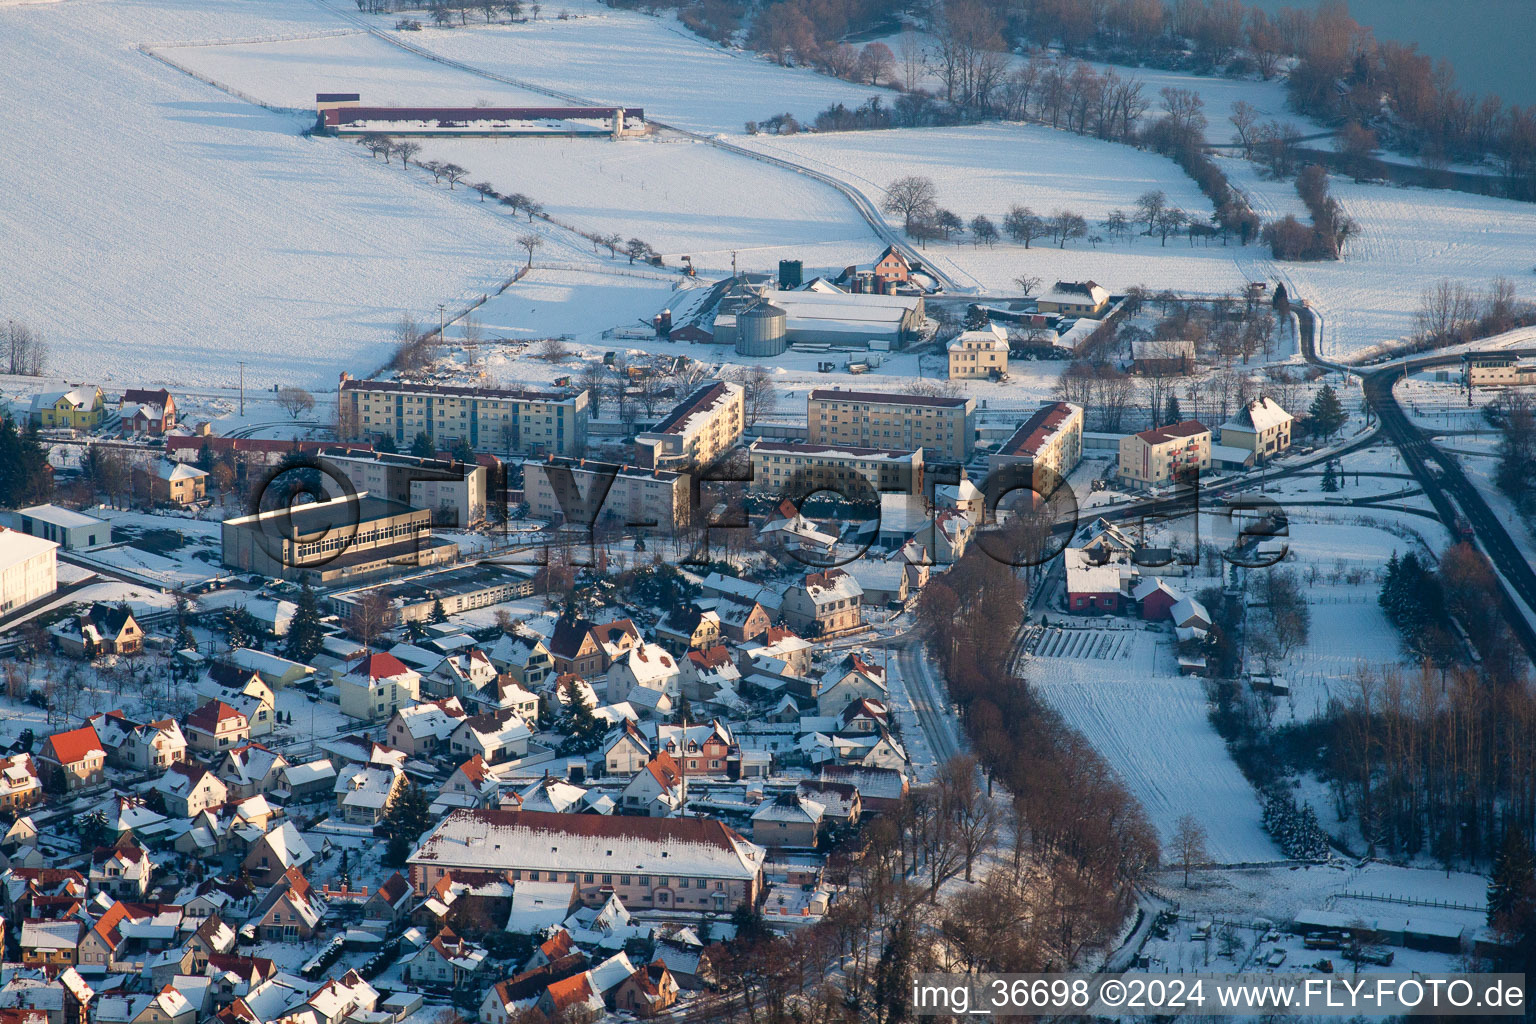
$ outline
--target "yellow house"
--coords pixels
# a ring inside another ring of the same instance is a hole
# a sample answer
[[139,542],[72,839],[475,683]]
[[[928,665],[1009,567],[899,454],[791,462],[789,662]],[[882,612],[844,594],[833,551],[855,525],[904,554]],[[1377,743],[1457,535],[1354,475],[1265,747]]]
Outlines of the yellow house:
[[996,378],[1007,374],[1009,350],[1006,334],[999,328],[993,326],[988,329],[965,331],[949,342],[947,348],[950,380]]
[[96,385],[80,384],[68,390],[45,392],[33,396],[29,412],[31,422],[40,428],[69,428],[79,430],[94,430],[100,426],[105,416],[105,405],[102,390]]

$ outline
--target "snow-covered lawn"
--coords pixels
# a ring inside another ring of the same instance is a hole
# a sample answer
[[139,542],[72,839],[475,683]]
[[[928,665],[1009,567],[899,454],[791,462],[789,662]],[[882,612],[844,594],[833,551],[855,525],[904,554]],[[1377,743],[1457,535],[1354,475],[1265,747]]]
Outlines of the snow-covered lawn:
[[0,148],[0,233],[8,242],[0,295],[9,315],[25,319],[50,339],[53,370],[116,384],[189,386],[234,382],[242,358],[248,387],[335,381],[337,370],[370,370],[386,356],[389,326],[404,309],[426,319],[439,302],[457,303],[508,276],[516,266],[509,229],[453,195],[369,159],[358,147],[300,138],[301,119],[242,103],[134,49],[140,41],[245,37],[336,29],[337,19],[314,5],[266,0],[211,6],[186,0],[149,0],[131,5],[75,3],[0,8],[0,34],[6,41],[0,84],[9,112],[6,145]]
[[[1083,215],[1090,223],[1090,234],[1105,234],[1099,223],[1115,208],[1133,217],[1136,197],[1150,190],[1162,190],[1172,204],[1205,219],[1211,206],[1173,161],[1133,148],[1035,125],[996,123],[965,127],[834,133],[785,137],[759,135],[736,140],[753,149],[786,158],[850,182],[879,205],[889,182],[915,174],[935,181],[939,205],[952,210],[968,223],[977,213],[986,215],[1001,229],[1002,218],[1012,204],[1025,205],[1044,217],[1062,208]],[[1248,267],[1268,255],[1256,246],[1190,244],[1181,237],[1169,237],[1166,246],[1149,236],[1092,246],[1082,238],[1060,249],[1048,239],[1036,239],[1029,249],[1004,237],[994,247],[976,246],[966,240],[929,243],[924,255],[969,286],[1017,294],[1013,278],[1028,273],[1045,281],[1093,279],[1117,292],[1136,284],[1216,295],[1238,289],[1251,279]],[[889,221],[899,230],[902,219],[892,216]]]
[[1118,773],[1157,828],[1165,844],[1171,840],[1180,816],[1193,813],[1208,833],[1207,851],[1212,861],[1228,863],[1273,860],[1281,855],[1262,829],[1259,802],[1207,719],[1205,684],[1200,678],[1178,677],[1165,633],[1136,628],[1076,631],[1086,635],[1074,639],[1070,630],[1061,631],[1072,643],[1057,656],[1037,656],[1024,663],[1024,674],[1038,693],[1080,731]]

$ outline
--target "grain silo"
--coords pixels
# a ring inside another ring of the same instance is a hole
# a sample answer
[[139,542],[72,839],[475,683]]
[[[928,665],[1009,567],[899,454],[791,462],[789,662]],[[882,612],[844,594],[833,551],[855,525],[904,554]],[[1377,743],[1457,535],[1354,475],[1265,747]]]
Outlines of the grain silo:
[[760,300],[739,311],[736,317],[737,324],[735,351],[740,354],[751,356],[770,356],[782,354],[787,349],[787,316],[785,310],[764,300]]

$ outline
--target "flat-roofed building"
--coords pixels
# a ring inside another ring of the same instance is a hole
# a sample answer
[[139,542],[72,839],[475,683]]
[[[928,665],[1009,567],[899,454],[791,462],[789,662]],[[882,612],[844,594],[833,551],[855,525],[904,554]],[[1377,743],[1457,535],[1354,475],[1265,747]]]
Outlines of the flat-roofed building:
[[585,390],[572,394],[544,391],[495,389],[464,386],[416,384],[394,381],[354,380],[343,373],[339,387],[337,436],[340,440],[373,442],[389,436],[398,447],[407,448],[418,433],[424,433],[441,450],[463,441],[473,448],[533,454],[580,455],[586,448],[589,398]]
[[329,585],[390,571],[403,571],[451,562],[457,555],[457,545],[436,542],[432,537],[432,512],[365,493],[228,519],[222,523],[222,561],[236,570],[292,579],[305,579]]
[[925,305],[922,295],[906,295],[851,293],[838,288],[794,290],[780,290],[740,279],[726,289],[710,328],[714,343],[735,344],[741,311],[763,299],[784,314],[784,341],[789,344],[804,344],[863,349],[875,341],[895,349],[922,336],[926,326]]
[[650,470],[593,460],[551,457],[544,460],[523,462],[525,499],[533,516],[546,519],[560,516],[567,522],[592,525],[609,518],[618,520],[621,525],[666,532],[687,524],[690,516],[689,475],[664,469]]
[[807,399],[808,439],[814,444],[909,450],[921,448],[933,455],[964,462],[969,460],[974,447],[975,423],[975,399],[967,397],[948,397],[824,389],[811,390]]
[[819,489],[835,490],[852,498],[859,497],[859,491],[844,491],[843,487],[855,479],[862,479],[877,493],[923,494],[923,456],[921,450],[906,450],[811,444],[785,441],[757,440],[748,447],[752,473],[749,490],[754,493],[773,493],[802,498]]
[[52,504],[44,504],[21,509],[16,513],[21,532],[55,542],[64,550],[76,550],[111,543],[111,528],[108,522],[71,509]]
[[409,859],[412,884],[421,892],[455,874],[510,876],[512,881],[560,882],[574,884],[582,901],[599,906],[616,894],[628,908],[728,912],[742,906],[753,907],[762,887],[765,850],[717,820],[702,818],[660,818],[474,809],[454,811],[429,833]]
[[643,469],[685,469],[707,465],[731,448],[741,436],[744,423],[744,387],[724,380],[700,386],[679,403],[651,429],[638,434],[635,441],[637,462]]
[[989,458],[989,472],[996,473],[1005,466],[1014,465],[1031,468],[1033,484],[1037,491],[1046,495],[1077,466],[1082,456],[1084,413],[1083,407],[1071,403],[1055,402],[1043,406],[1029,417]]
[[1166,481],[1183,472],[1193,469],[1205,470],[1211,467],[1211,431],[1198,421],[1188,420],[1180,423],[1152,429],[1124,437],[1119,444],[1118,476],[1124,481],[1135,484],[1150,485]]
[[[466,527],[482,521],[485,513],[488,475],[486,468],[478,464],[394,454],[360,451],[338,447],[321,451],[320,458],[347,478],[355,492],[366,492],[431,512],[440,525]],[[341,489],[337,480],[325,479],[328,491],[335,494]]]
[[57,584],[57,542],[0,527],[0,615],[4,615],[55,592]]
[[1536,362],[1511,355],[1483,353],[1472,355],[1466,358],[1464,374],[1470,386],[1491,387],[1509,387],[1536,384]]
[[365,595],[378,594],[388,598],[400,622],[427,622],[439,601],[445,614],[452,615],[533,595],[535,590],[535,567],[510,567],[484,563],[453,568],[394,582],[384,583],[333,594],[329,598],[332,608],[343,616]]

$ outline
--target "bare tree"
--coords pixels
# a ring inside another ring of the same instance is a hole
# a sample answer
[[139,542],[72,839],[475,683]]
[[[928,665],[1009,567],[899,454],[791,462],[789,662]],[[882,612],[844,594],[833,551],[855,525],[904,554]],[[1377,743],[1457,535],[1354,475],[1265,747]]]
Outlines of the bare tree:
[[910,233],[914,220],[925,218],[934,212],[937,202],[937,190],[932,180],[921,176],[906,176],[895,180],[887,186],[882,208],[885,212],[903,215],[905,229]]
[[357,143],[368,151],[375,158],[383,155],[387,164],[393,149],[393,141],[387,136],[380,133],[367,133],[358,138]]
[[389,597],[378,591],[366,591],[351,606],[344,620],[347,631],[357,641],[364,644],[372,644],[384,633],[394,626],[397,615]]
[[486,197],[496,195],[496,190],[494,185],[487,181],[473,183],[469,186],[481,196],[481,202],[484,202]]
[[527,267],[531,269],[534,252],[544,244],[543,237],[533,233],[526,233],[519,236],[516,241],[517,245],[525,249],[527,253]]
[[297,419],[301,414],[311,412],[316,404],[313,395],[303,388],[291,386],[282,388],[278,393],[276,400],[280,407],[289,413],[291,418]]
[[9,373],[16,375],[41,376],[47,360],[47,347],[43,337],[23,321],[8,321],[4,340],[9,353]]
[[1047,228],[1045,221],[1026,206],[1013,205],[1003,219],[1003,228],[1015,242],[1022,241],[1028,249],[1032,240],[1046,234]]
[[1024,274],[1015,277],[1013,281],[1019,288],[1022,294],[1026,297],[1031,295],[1038,290],[1042,283],[1041,276]]
[[587,360],[576,375],[577,385],[588,393],[590,415],[595,418],[599,415],[604,392],[604,383],[607,376],[607,368],[598,360]]
[[629,259],[629,263],[633,264],[637,258],[644,260],[649,258],[653,251],[650,245],[641,239],[637,238],[631,238],[625,243],[624,250]]
[[736,374],[736,382],[743,386],[744,422],[748,428],[754,428],[763,415],[773,412],[777,403],[777,398],[770,372],[761,364],[754,364],[739,369]]
[[421,152],[420,144],[406,140],[397,140],[392,143],[391,152],[400,159],[401,165],[405,168]]
[[1179,818],[1171,842],[1172,861],[1174,865],[1183,869],[1185,888],[1190,886],[1190,871],[1193,866],[1203,863],[1207,860],[1207,834],[1194,814],[1186,814]]
[[1166,194],[1160,190],[1151,190],[1138,197],[1135,202],[1135,206],[1139,219],[1147,224],[1146,234],[1153,233],[1158,217],[1166,207],[1167,201]]
[[533,354],[535,358],[552,363],[560,363],[570,358],[573,353],[563,338],[550,337],[541,341]]
[[1239,100],[1232,104],[1229,119],[1235,130],[1235,137],[1242,149],[1245,158],[1251,159],[1256,141],[1255,129],[1258,122],[1258,110],[1246,101]]

